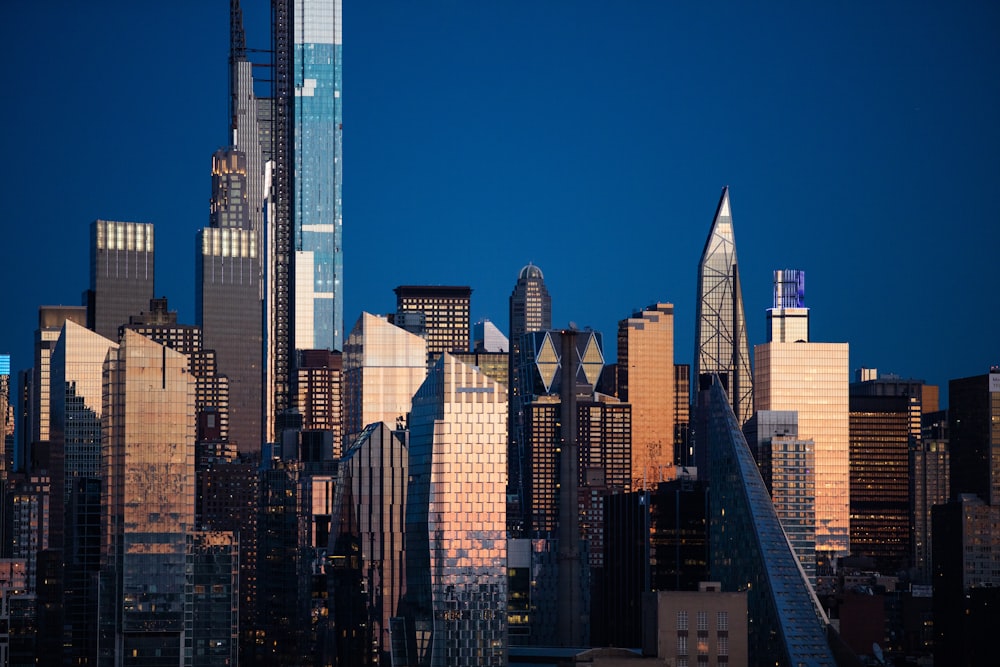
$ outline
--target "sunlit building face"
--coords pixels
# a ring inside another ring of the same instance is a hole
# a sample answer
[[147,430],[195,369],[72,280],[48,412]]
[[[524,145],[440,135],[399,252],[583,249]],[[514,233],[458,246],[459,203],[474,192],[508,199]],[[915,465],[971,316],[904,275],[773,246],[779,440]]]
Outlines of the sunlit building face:
[[506,616],[507,594],[506,551],[506,389],[474,368],[445,354],[435,365],[414,398],[410,447],[410,489],[407,501],[407,594],[418,611],[412,621],[413,645],[419,664],[462,666],[506,664]]

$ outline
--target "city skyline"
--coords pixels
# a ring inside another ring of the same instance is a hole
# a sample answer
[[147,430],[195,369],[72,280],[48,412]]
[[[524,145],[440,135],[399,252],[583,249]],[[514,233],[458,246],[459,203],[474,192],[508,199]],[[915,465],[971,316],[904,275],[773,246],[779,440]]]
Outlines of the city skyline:
[[[697,260],[722,186],[730,185],[750,346],[764,343],[773,269],[807,270],[815,339],[851,343],[851,364],[925,379],[947,391],[948,379],[984,373],[998,359],[990,344],[1000,299],[987,288],[998,231],[989,224],[1000,146],[997,23],[997,7],[911,7],[893,3],[832,14],[830,8],[798,8],[794,11],[656,7],[615,8],[593,3],[534,7],[347,4],[345,142],[345,320],[352,323],[362,311],[391,313],[395,285],[468,283],[472,288],[472,322],[487,316],[505,331],[508,290],[529,261],[544,270],[557,328],[571,321],[604,332],[612,359],[616,321],[658,300],[675,304],[675,362],[692,363]],[[208,223],[211,154],[227,142],[228,4],[141,7],[109,2],[105,13],[71,6],[43,19],[41,7],[13,6],[4,38],[9,61],[24,62],[5,76],[26,102],[4,105],[2,121],[21,130],[3,138],[3,177],[12,222],[4,225],[7,285],[0,353],[10,353],[15,371],[31,366],[31,339],[40,305],[77,305],[87,284],[87,229],[97,219],[153,222],[157,241],[157,296],[167,296],[184,323],[195,323],[193,234]],[[243,2],[249,48],[268,48],[268,2]],[[915,314],[947,306],[949,320],[936,327]],[[46,180],[56,154],[67,176]],[[42,29],[52,49],[28,48]]]

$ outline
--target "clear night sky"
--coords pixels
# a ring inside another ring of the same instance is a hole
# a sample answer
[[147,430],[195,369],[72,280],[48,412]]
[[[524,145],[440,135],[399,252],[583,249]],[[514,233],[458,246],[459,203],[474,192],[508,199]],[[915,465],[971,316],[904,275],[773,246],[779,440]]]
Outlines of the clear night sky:
[[[603,331],[612,362],[617,320],[658,299],[676,304],[676,362],[691,363],[696,266],[722,186],[729,184],[751,344],[764,342],[765,308],[770,305],[772,269],[804,268],[814,341],[849,341],[852,369],[863,365],[947,386],[947,379],[982,373],[1000,360],[998,189],[1000,166],[1000,4],[983,2],[771,3],[764,9],[719,2],[344,2],[344,194],[345,318],[349,330],[362,310],[383,313],[395,308],[392,288],[400,284],[467,284],[473,287],[473,319],[488,317],[506,331],[507,300],[520,268],[530,260],[544,269],[557,327],[571,321]],[[4,81],[0,117],[0,190],[3,202],[0,352],[11,352],[15,370],[28,367],[39,304],[78,304],[88,281],[87,227],[94,218],[155,222],[157,287],[186,322],[194,322],[194,232],[208,222],[210,155],[227,141],[228,0],[6,3],[0,29]],[[268,48],[268,1],[244,2],[249,46]]]

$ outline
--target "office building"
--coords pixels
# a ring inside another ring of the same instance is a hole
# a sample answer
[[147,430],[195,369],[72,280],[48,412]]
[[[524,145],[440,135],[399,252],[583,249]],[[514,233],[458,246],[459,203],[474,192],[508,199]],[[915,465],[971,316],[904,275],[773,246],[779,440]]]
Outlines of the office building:
[[[981,660],[973,660],[972,656],[977,654],[980,659],[986,657],[982,650],[985,646],[995,653],[995,642],[992,636],[976,636],[974,630],[972,600],[975,593],[1000,587],[1000,531],[996,530],[1000,522],[1000,506],[987,504],[977,495],[961,493],[946,504],[935,506],[932,510],[933,532],[932,557],[934,652],[934,664],[963,665],[983,664]],[[995,605],[992,614],[997,613]]]
[[[850,507],[849,404],[849,347],[847,343],[824,343],[805,341],[774,340],[755,347],[755,410],[794,411],[798,412],[798,438],[814,441],[815,469],[816,550],[825,557],[850,555],[849,526]],[[772,324],[782,319],[782,303],[777,301],[770,313]],[[799,333],[810,330],[808,323],[800,321],[793,327],[785,327],[786,331],[798,328]]]
[[230,438],[242,453],[258,453],[263,442],[262,419],[262,293],[259,231],[251,228],[248,161],[242,150],[222,149],[214,154],[212,160],[212,193],[210,207],[210,227],[198,231],[196,239],[195,322],[202,329],[205,348],[215,350],[219,372],[229,378],[229,396]]
[[[195,396],[196,422],[208,427],[207,432],[195,435],[205,436],[213,440],[229,442],[230,415],[229,411],[230,387],[229,378],[219,372],[215,350],[203,348],[203,330],[198,326],[178,324],[177,312],[169,310],[167,298],[156,298],[149,301],[148,310],[132,315],[120,330],[131,330],[183,354],[189,359],[189,370],[195,379]],[[210,419],[203,419],[206,414],[212,415]]]
[[871,557],[880,572],[895,573],[911,565],[910,488],[909,468],[910,450],[910,399],[905,396],[852,396],[850,402],[850,539],[852,555]]
[[9,471],[13,468],[13,441],[15,429],[15,409],[16,403],[15,396],[11,394],[12,387],[10,371],[10,355],[2,354],[0,358],[0,438],[2,438],[3,455],[2,464],[4,470]]
[[654,488],[657,484],[674,478],[675,419],[676,407],[674,394],[676,389],[673,348],[673,305],[668,303],[656,303],[618,322],[618,399],[632,404],[631,489]]
[[495,352],[451,352],[453,356],[461,362],[478,367],[482,372],[495,381],[501,383],[506,387],[509,377],[509,368],[510,356],[508,352]]
[[932,506],[946,503],[949,497],[950,479],[950,458],[947,440],[925,437],[915,447],[911,447],[909,454],[910,504],[910,520],[912,528],[912,559],[915,583],[930,584],[932,568],[931,547],[933,541],[932,522]]
[[[282,0],[272,3],[271,48],[273,55],[271,98],[267,101],[254,98],[250,66],[241,64],[233,70],[231,92],[233,120],[236,148],[253,153],[260,144],[261,159],[267,162],[264,186],[268,244],[263,253],[267,288],[265,296],[267,415],[266,437],[271,441],[278,439],[277,419],[292,403],[294,349],[343,349],[342,157],[342,13],[340,0]],[[240,12],[232,12],[234,19],[231,31],[231,60],[247,59]]]
[[721,583],[721,591],[746,591],[749,614],[749,664],[835,664],[827,639],[828,621],[785,535],[757,467],[723,387],[716,381],[704,390],[704,397],[712,484],[709,499],[710,570],[712,579]]
[[507,337],[488,319],[483,319],[473,325],[473,352],[505,353],[509,353],[509,342]]
[[40,443],[49,441],[50,411],[50,360],[52,351],[64,325],[68,320],[80,325],[86,325],[87,310],[83,307],[65,306],[40,306],[39,311],[38,328],[35,333],[34,348],[34,365],[32,370],[27,415],[27,423],[20,429],[21,435],[18,450],[15,456],[14,469],[22,471],[30,470],[36,457],[32,452],[34,443]]
[[960,493],[975,494],[988,504],[1000,506],[1000,367],[992,367],[989,373],[950,381],[948,418],[951,462],[951,496],[955,499]]
[[805,305],[804,291],[805,287],[805,272],[800,270],[775,270],[773,277],[773,307],[767,310],[767,342],[809,342],[809,310]]
[[700,374],[718,374],[726,387],[736,414],[741,423],[749,419],[754,409],[754,391],[750,357],[728,187],[724,187],[699,264],[695,320],[695,349],[692,381],[697,382]]
[[331,608],[338,664],[389,664],[390,644],[390,619],[397,615],[399,602],[405,590],[405,516],[409,453],[406,431],[398,431],[381,421],[368,426],[344,454],[338,469],[329,553],[332,558],[334,575],[331,579]]
[[[521,445],[516,439],[524,430],[524,402],[520,394],[521,382],[519,377],[522,363],[522,335],[531,332],[552,329],[551,298],[544,281],[544,275],[540,268],[530,263],[520,270],[517,281],[509,299],[509,334],[510,356],[507,385],[509,393],[508,442],[508,456],[510,493],[515,497],[520,486],[520,476],[523,466],[520,456]],[[521,509],[514,505],[512,515],[518,515]]]
[[119,348],[110,354],[105,366],[106,382],[103,415],[102,467],[103,471],[100,634],[98,640],[98,664],[190,665],[193,657],[185,639],[192,636],[193,622],[188,594],[189,536],[194,527],[195,385],[186,356],[126,329]]
[[693,591],[663,591],[650,594],[644,601],[646,626],[643,630],[643,655],[656,655],[667,664],[680,665],[709,665],[716,666],[749,664],[748,629],[748,595],[746,591],[724,593],[717,582],[699,582],[698,589]]
[[467,286],[411,286],[398,286],[394,291],[397,297],[396,314],[391,321],[411,331],[411,326],[405,326],[408,314],[423,313],[425,338],[427,343],[428,367],[444,352],[463,351],[470,351],[470,314],[471,288]]
[[238,636],[239,622],[239,539],[231,532],[193,531],[190,536],[191,584],[192,633],[191,640],[192,648],[191,667],[213,667],[219,665],[240,665]]
[[763,481],[771,497],[776,514],[811,585],[816,586],[815,442],[798,438],[798,417],[795,411],[759,411],[743,426],[743,433],[760,470]]
[[507,665],[507,646],[506,433],[506,390],[472,367],[459,362],[446,353],[436,363],[414,398],[410,430],[410,484],[407,497],[406,526],[406,595],[401,616],[405,618],[406,656],[393,655],[393,663],[442,667]]
[[332,441],[332,457],[340,457],[343,437],[342,382],[342,352],[322,350],[297,350],[296,376],[296,405],[302,417],[302,431],[320,431],[328,433]]
[[675,381],[674,398],[674,448],[675,464],[679,466],[689,466],[694,465],[690,444],[691,377],[690,376],[691,368],[689,364],[674,364]]
[[384,422],[395,428],[403,428],[411,408],[413,396],[426,378],[428,346],[424,339],[403,329],[376,315],[362,313],[347,339],[343,357],[343,378],[344,434],[348,443],[352,443],[368,424]]
[[129,316],[142,311],[154,296],[154,234],[153,225],[149,223],[123,222],[96,220],[90,226],[90,285],[84,296],[87,310],[87,326],[106,338],[117,340],[120,326],[128,322]]

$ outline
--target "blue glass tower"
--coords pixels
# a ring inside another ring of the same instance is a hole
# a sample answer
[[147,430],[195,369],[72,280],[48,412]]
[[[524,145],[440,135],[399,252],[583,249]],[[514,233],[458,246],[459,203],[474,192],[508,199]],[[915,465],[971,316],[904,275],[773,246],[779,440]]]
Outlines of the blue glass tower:
[[291,209],[294,251],[294,343],[296,349],[319,349],[342,350],[343,321],[342,248],[342,71],[341,0],[294,0],[292,15],[294,29],[292,62],[294,94],[292,105],[293,164]]

